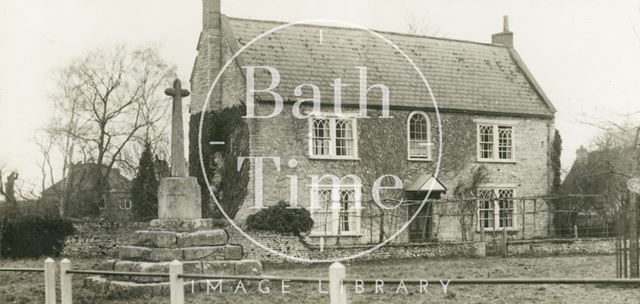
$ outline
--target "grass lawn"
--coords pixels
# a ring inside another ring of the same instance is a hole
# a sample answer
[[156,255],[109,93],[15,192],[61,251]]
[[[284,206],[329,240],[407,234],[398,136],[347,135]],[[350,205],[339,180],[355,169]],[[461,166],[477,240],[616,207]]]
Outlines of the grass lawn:
[[[615,258],[611,256],[565,256],[537,258],[504,258],[494,257],[471,259],[410,259],[352,263],[347,265],[347,276],[356,279],[425,279],[430,281],[426,293],[421,294],[419,285],[406,285],[407,293],[401,288],[397,294],[398,284],[386,284],[382,287],[383,293],[374,293],[375,285],[365,284],[363,293],[355,294],[353,284],[347,286],[351,303],[521,303],[640,303],[640,287],[626,287],[602,285],[519,285],[449,286],[446,295],[439,281],[433,279],[479,278],[536,277],[579,278],[615,278]],[[222,294],[201,292],[186,295],[187,303],[201,304],[208,303],[328,303],[328,295],[319,293],[317,284],[289,283],[289,294],[281,293],[280,282],[272,281],[269,286],[272,292],[266,294],[260,293],[255,282],[245,282],[246,295],[240,288],[238,294],[225,290]],[[42,274],[0,273],[0,303],[42,303],[44,298]],[[83,276],[74,276],[74,303],[85,304],[107,303],[112,304],[135,303],[169,303],[168,296],[137,299],[112,299],[83,288]],[[280,276],[327,277],[328,265],[266,265],[266,274]],[[0,267],[42,267],[43,259],[27,260],[0,260]],[[74,268],[91,269],[97,260],[74,259]],[[236,283],[228,283],[228,289],[236,288]],[[323,285],[323,292],[328,287]]]

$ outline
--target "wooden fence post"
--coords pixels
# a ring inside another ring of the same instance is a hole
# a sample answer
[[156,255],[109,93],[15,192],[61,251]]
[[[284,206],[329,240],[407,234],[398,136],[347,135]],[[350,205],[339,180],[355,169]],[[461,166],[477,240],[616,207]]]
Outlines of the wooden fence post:
[[51,258],[47,258],[44,263],[45,295],[45,304],[56,304],[56,268],[55,261]]
[[630,243],[629,241],[630,257],[630,278],[640,278],[640,265],[639,260],[640,258],[638,250],[638,237],[637,200],[637,194],[631,191],[629,193],[630,199],[629,197],[630,210],[628,214],[629,216],[629,235]]
[[507,250],[507,232],[506,228],[503,228],[502,233],[502,240],[501,244],[502,250],[502,256],[506,258],[508,254]]
[[576,225],[573,226],[574,234],[574,238],[577,239],[578,237],[578,226]]
[[184,304],[184,280],[177,276],[183,274],[183,265],[179,260],[174,260],[169,264],[170,290],[170,304]]
[[72,274],[68,274],[67,271],[71,270],[72,266],[71,261],[65,257],[60,263],[60,286],[61,300],[61,304],[72,304]]
[[343,281],[346,277],[346,268],[342,263],[336,262],[331,264],[329,268],[329,288],[330,304],[348,304],[347,295],[347,290],[343,286]]

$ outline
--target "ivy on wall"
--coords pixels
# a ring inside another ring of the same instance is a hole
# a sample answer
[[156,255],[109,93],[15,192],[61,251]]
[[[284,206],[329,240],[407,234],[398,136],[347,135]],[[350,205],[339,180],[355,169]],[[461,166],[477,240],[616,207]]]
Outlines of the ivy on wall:
[[[249,180],[249,162],[246,161],[238,172],[237,167],[237,157],[249,156],[249,131],[247,123],[242,117],[245,113],[245,106],[234,106],[218,111],[211,111],[205,113],[202,129],[202,151],[204,170],[218,200],[227,215],[233,218],[242,204],[247,193],[247,187]],[[189,148],[189,160],[190,174],[197,178],[202,192],[202,209],[203,217],[222,218],[222,215],[213,201],[203,175],[198,149],[198,135],[201,116],[203,112],[191,115],[190,119]],[[225,145],[210,145],[210,141],[223,141]]]

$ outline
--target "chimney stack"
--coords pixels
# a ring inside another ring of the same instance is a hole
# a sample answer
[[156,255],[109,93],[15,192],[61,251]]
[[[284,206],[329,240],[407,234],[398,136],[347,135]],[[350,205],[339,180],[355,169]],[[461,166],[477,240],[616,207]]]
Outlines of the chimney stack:
[[492,44],[501,45],[511,48],[513,48],[513,33],[509,31],[508,15],[507,17],[506,14],[503,18],[503,30],[502,32],[493,34],[491,38],[492,38]]
[[221,13],[220,0],[203,0],[203,18],[202,16],[203,31],[220,29],[220,19]]

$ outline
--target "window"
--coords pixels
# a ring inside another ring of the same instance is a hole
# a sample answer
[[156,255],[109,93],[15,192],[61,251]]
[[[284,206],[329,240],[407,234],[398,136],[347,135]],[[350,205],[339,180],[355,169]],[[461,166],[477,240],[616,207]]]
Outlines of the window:
[[333,189],[329,186],[321,186],[312,188],[312,199],[316,200],[317,204],[315,204],[316,208],[310,210],[314,221],[314,225],[312,231],[312,235],[322,236],[341,235],[360,235],[360,186],[340,186]]
[[315,158],[344,159],[353,159],[357,158],[357,131],[355,118],[331,117],[312,117],[310,120],[310,132],[311,136],[310,143],[310,156]]
[[478,216],[478,230],[504,229],[515,228],[515,205],[513,201],[514,193],[514,189],[508,189],[503,188],[499,189],[478,189]]
[[351,223],[354,219],[353,208],[355,205],[355,190],[340,190],[340,207],[341,205],[340,214],[340,221],[339,232],[351,232],[354,227]]
[[513,143],[514,127],[509,125],[489,124],[478,124],[478,159],[482,161],[514,161],[514,147]]
[[408,160],[431,160],[431,150],[430,125],[428,117],[424,112],[412,112],[409,116],[407,123],[407,130]]
[[121,202],[120,209],[122,209],[126,210],[131,209],[132,204],[130,199],[126,199],[122,201]]
[[479,190],[478,193],[479,202],[478,203],[478,214],[479,212],[478,218],[480,222],[479,226],[484,229],[488,228],[492,228],[494,225],[494,211],[493,190]]
[[319,202],[319,206],[318,210],[313,210],[312,215],[314,222],[313,233],[323,235],[327,235],[331,234],[332,230],[331,223],[332,218],[331,203],[331,190],[322,189],[324,190],[318,190],[316,194],[316,198]]
[[107,207],[107,199],[106,195],[103,195],[100,200],[98,205],[99,209],[106,209]]

